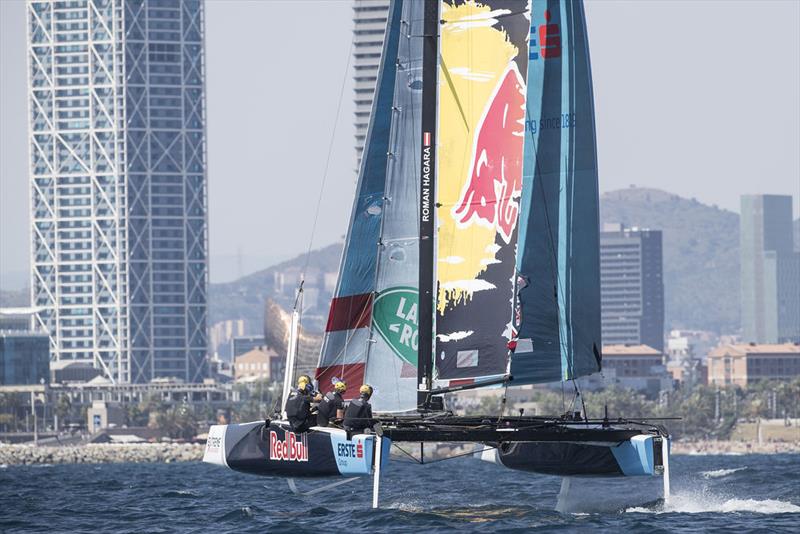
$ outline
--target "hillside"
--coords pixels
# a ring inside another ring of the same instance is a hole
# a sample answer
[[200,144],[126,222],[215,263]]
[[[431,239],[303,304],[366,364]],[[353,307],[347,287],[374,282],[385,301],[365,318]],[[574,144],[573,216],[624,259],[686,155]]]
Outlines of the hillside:
[[[228,283],[211,284],[209,290],[209,325],[228,319],[245,319],[252,331],[260,333],[263,322],[265,302],[270,299],[285,309],[291,308],[297,283],[288,283],[282,292],[276,285],[275,277],[277,273],[302,270],[307,256],[303,254],[294,258]],[[342,243],[336,243],[314,251],[310,254],[307,272],[329,272],[338,270],[342,247]],[[320,304],[313,309],[305,311],[310,314],[326,315],[328,303],[321,297]]]
[[739,216],[735,213],[655,189],[632,188],[605,193],[601,198],[601,221],[662,230],[665,295],[665,329],[677,327],[732,332],[739,328]]

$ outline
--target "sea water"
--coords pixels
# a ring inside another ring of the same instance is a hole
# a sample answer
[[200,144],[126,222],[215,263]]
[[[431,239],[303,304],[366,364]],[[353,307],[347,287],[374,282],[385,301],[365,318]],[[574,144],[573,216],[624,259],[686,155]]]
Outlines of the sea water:
[[[509,470],[467,457],[423,466],[393,461],[382,477],[381,509],[371,510],[372,480],[366,477],[307,498],[290,493],[285,479],[250,476],[203,463],[72,465],[0,467],[0,532],[280,532],[292,530],[296,532],[405,532],[527,530],[535,528],[547,531],[588,531],[592,530],[697,532],[707,530],[800,532],[800,455],[753,455],[731,456],[672,456],[672,497],[666,502],[657,498],[647,504],[616,504],[614,508],[598,512],[590,502],[565,514],[554,511],[561,479]],[[602,502],[603,493],[623,494],[622,479],[615,481],[614,490],[603,491],[602,481],[594,479],[591,502]],[[316,488],[325,481],[297,481],[299,490]],[[631,503],[637,499],[637,487],[632,485]]]

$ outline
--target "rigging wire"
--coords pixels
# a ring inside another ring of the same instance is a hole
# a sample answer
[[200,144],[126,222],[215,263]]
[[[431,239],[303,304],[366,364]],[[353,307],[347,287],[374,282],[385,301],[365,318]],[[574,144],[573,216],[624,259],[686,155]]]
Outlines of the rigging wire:
[[350,42],[347,57],[346,66],[343,72],[342,81],[340,88],[338,104],[336,110],[334,123],[329,143],[324,170],[322,177],[311,230],[308,247],[301,276],[301,288],[305,279],[305,275],[310,261],[310,256],[312,249],[321,206],[329,171],[339,120],[343,100],[352,58],[355,36],[354,32]]
[[320,210],[329,173],[330,166],[343,100],[352,58],[355,38],[355,33],[352,34],[348,50],[346,64],[343,74],[335,115],[327,152],[325,164],[320,185],[311,229],[308,241],[308,245],[297,291],[294,303],[294,310],[298,312],[298,333],[295,348],[296,354],[293,371],[293,375],[297,372],[300,343],[300,334],[302,323],[302,296],[305,277],[310,261],[310,257],[313,247],[314,239],[319,219]]

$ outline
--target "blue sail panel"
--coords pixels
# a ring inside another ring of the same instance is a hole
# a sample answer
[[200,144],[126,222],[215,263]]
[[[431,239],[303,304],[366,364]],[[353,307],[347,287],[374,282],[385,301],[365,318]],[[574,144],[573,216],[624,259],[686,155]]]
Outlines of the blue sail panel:
[[[386,192],[387,163],[391,134],[401,20],[402,1],[398,0],[391,3],[388,15],[387,26],[370,122],[358,179],[350,223],[339,272],[339,279],[331,306],[316,376],[322,388],[326,389],[335,381],[341,380],[358,385],[364,381],[378,266],[378,252]],[[357,395],[357,388],[351,388],[349,396]]]
[[598,177],[591,73],[585,19],[582,2],[565,0],[533,0],[529,45],[522,204],[517,262],[516,324],[518,343],[510,365],[515,384],[537,383],[572,379],[599,371],[601,358],[598,196]]

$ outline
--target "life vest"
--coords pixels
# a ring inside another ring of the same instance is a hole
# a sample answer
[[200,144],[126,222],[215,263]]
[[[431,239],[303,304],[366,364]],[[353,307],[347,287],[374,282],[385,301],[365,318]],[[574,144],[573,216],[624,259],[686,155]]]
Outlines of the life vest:
[[300,428],[307,422],[311,415],[310,404],[310,397],[295,389],[290,395],[286,403],[286,412],[287,418],[294,431]]
[[350,402],[345,412],[344,423],[344,427],[349,430],[359,431],[368,428],[372,425],[372,413],[371,406],[367,399],[359,398]]
[[318,406],[318,421],[322,422],[323,420],[327,423],[336,417],[336,413],[337,409],[342,409],[344,406],[344,402],[341,394],[334,392],[328,392]]

